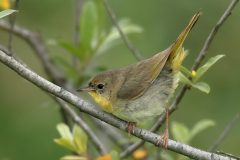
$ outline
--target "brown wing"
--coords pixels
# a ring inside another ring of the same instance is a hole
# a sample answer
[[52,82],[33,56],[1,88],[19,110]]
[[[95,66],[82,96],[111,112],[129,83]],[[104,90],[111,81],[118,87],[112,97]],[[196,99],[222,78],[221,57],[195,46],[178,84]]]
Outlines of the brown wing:
[[146,60],[144,60],[138,63],[127,68],[128,71],[125,76],[125,80],[119,90],[117,96],[121,99],[134,99],[142,95],[145,91],[154,81],[160,73],[166,62],[169,56],[168,64],[170,62],[170,66],[174,69],[179,67],[184,57],[184,51],[182,47],[182,45],[188,34],[198,19],[201,14],[202,13],[198,12],[192,18],[187,26],[174,43],[167,49]]
[[143,95],[144,91],[151,85],[160,73],[162,69],[165,64],[168,57],[170,53],[170,48],[172,47],[169,47],[169,48],[157,54],[151,58],[141,61],[138,63],[127,68],[128,71],[125,76],[125,80],[122,85],[117,94],[118,98],[123,99],[134,99],[142,95]]

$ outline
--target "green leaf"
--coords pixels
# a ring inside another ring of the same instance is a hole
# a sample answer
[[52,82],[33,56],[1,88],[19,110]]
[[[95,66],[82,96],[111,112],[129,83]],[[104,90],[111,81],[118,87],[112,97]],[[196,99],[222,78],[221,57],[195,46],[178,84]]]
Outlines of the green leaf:
[[196,81],[204,75],[208,69],[212,67],[215,63],[223,57],[226,55],[218,55],[216,56],[211,58],[202,66],[196,71],[196,75],[194,79],[194,81]]
[[102,2],[102,0],[94,0],[95,3],[97,8],[97,13],[98,19],[97,17],[96,33],[96,38],[98,42],[103,36],[105,36],[105,31],[106,25],[105,27],[106,21],[106,14],[104,6]]
[[67,59],[59,56],[55,56],[53,59],[56,64],[60,66],[58,67],[62,67],[61,68],[65,73],[66,75],[67,73],[67,77],[74,81],[77,81],[78,80],[80,75],[78,70],[70,63],[66,60]]
[[192,76],[191,70],[190,72],[187,68],[183,67],[185,66],[180,66],[180,71],[184,73],[188,76]]
[[114,150],[110,152],[111,157],[112,155],[112,160],[120,160],[120,156],[118,152]]
[[188,139],[193,139],[196,135],[210,127],[214,126],[215,124],[216,123],[212,120],[208,119],[204,119],[196,123],[190,133],[190,138]]
[[[115,46],[121,42],[121,37],[116,27],[113,27],[110,31],[105,37],[105,38],[102,43],[98,49],[97,54],[101,54],[105,52],[109,49]],[[134,33],[142,33],[143,31],[143,29],[139,26],[135,24],[132,24],[129,19],[123,19],[118,22],[118,23],[121,29],[125,35],[126,35]]]
[[186,85],[192,86],[193,84],[185,75],[180,72],[179,71],[178,75],[180,82],[184,83],[182,84],[188,84]]
[[207,83],[203,82],[198,82],[194,84],[192,84],[192,87],[196,88],[201,91],[208,94],[210,93],[210,87]]
[[180,80],[180,82],[183,82],[181,83],[186,84],[203,92],[208,94],[209,92],[210,94],[210,87],[207,83],[203,82],[200,82],[194,83],[191,81],[184,75],[180,72],[179,71],[178,76]]
[[97,73],[105,71],[108,69],[107,67],[102,65],[103,66],[96,66],[94,69]]
[[71,143],[73,142],[68,139],[64,138],[60,138],[58,139],[54,139],[54,142],[61,146],[63,146],[63,147],[75,152],[76,152],[76,149],[73,143]]
[[172,122],[171,129],[173,136],[175,139],[184,143],[187,143],[189,140],[190,132],[188,128],[183,124],[178,122]]
[[68,126],[66,124],[62,123],[61,123],[57,125],[57,129],[62,138],[66,139],[67,140],[72,141],[73,139],[73,137]]
[[92,49],[93,45],[94,36],[96,36],[97,27],[98,23],[98,15],[97,8],[96,4],[92,1],[86,1],[82,9],[80,23],[80,33],[81,39],[80,46],[82,45],[83,47],[86,51],[90,51]]
[[63,157],[59,160],[87,160],[87,158],[86,157],[78,156],[70,155],[68,155]]
[[77,57],[81,60],[85,60],[84,59],[86,56],[86,52],[85,52],[83,47],[79,46],[77,48],[74,44],[66,42],[61,41],[57,43],[57,44],[73,55]]
[[87,144],[88,138],[84,131],[77,125],[74,125],[73,132],[74,142],[76,146],[77,150],[77,153],[82,154],[86,152],[87,148]]
[[176,160],[172,155],[166,152],[161,152],[160,154],[160,158],[163,160]]
[[7,9],[5,10],[0,12],[0,19],[5,17],[18,11],[11,9]]

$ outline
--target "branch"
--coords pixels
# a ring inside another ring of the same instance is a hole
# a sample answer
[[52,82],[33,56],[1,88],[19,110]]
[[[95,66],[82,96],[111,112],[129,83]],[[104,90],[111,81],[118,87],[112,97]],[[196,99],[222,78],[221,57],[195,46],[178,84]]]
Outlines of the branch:
[[[49,56],[47,51],[46,46],[40,37],[39,33],[33,32],[25,28],[20,27],[16,25],[15,26],[13,29],[13,33],[17,36],[26,41],[33,49],[39,58],[45,71],[49,77],[51,81],[52,81],[58,85],[62,86],[73,92],[73,87],[69,84],[67,83],[67,79],[61,73],[52,61]],[[3,21],[0,21],[0,28],[8,32],[11,30],[10,25]],[[68,121],[69,119],[65,113],[65,111],[60,106],[60,111],[64,122],[68,124]],[[10,52],[6,49],[0,46],[1,49],[7,53],[9,53]],[[98,144],[95,145],[98,146]]]
[[[240,0],[232,0],[232,1],[227,8],[219,20],[210,33],[207,38],[203,46],[194,63],[192,67],[192,70],[197,70],[197,69],[203,60],[208,50],[208,49],[216,34],[219,29],[223,24],[229,16],[236,5],[239,1]],[[180,103],[186,92],[186,91],[191,88],[187,85],[184,85],[175,100],[169,108],[169,115],[174,112],[177,108],[179,103]],[[121,158],[125,158],[126,157],[132,153],[144,144],[144,141],[140,141],[135,143],[130,146],[125,150],[121,153]],[[152,132],[156,132],[162,125],[165,121],[166,117],[165,113],[164,113],[160,115],[158,120],[157,121],[151,129]]]
[[[67,86],[66,80],[64,76],[58,69],[50,58],[47,50],[46,46],[41,38],[40,34],[36,33],[24,28],[18,26],[14,24],[14,27],[12,27],[12,25],[7,23],[4,21],[0,21],[0,28],[12,34],[14,34],[27,42],[35,52],[43,66],[44,70],[51,81],[57,84],[63,86],[61,85]],[[62,109],[63,108],[60,108],[60,112],[63,120],[66,124],[69,124],[68,118]],[[10,50],[9,49],[9,54],[13,53]]]
[[231,14],[232,12],[232,11],[236,5],[239,1],[240,0],[232,0],[231,2],[219,20],[215,26],[211,31],[205,42],[203,47],[200,52],[192,68],[192,70],[196,70],[197,69],[204,58],[214,38],[219,29]]
[[231,130],[236,124],[240,117],[240,113],[237,113],[232,120],[228,123],[223,131],[217,139],[213,144],[211,147],[209,147],[208,151],[215,151],[221,142],[224,140]]
[[115,14],[111,8],[107,0],[103,0],[103,3],[106,10],[112,22],[115,26],[121,37],[123,41],[129,50],[130,50],[137,60],[141,60],[142,58],[141,54],[137,48],[133,46],[129,39],[128,38],[123,32],[117,21],[116,15]]
[[[50,78],[55,83],[60,84],[62,84],[67,81],[66,80],[64,77],[64,76],[53,63],[49,56],[46,46],[42,40],[41,36],[37,33],[21,27],[16,25],[14,25],[14,27],[12,31],[14,34],[27,42],[35,52],[43,65],[45,71]],[[0,21],[0,29],[4,30],[8,32],[11,32],[11,26],[7,23],[4,21]]]
[[129,139],[126,138],[121,134],[119,132],[116,128],[114,128],[107,123],[97,120],[99,119],[92,118],[97,127],[101,129],[101,131],[103,131],[111,141],[115,144],[119,145],[121,149],[124,149],[131,144],[129,142]]
[[71,116],[76,123],[85,131],[90,138],[90,139],[96,146],[99,151],[100,151],[101,155],[104,155],[108,153],[107,150],[103,144],[94,133],[85,121],[70,107],[66,102],[59,98],[55,98],[57,97],[53,98],[56,100],[60,107],[61,106],[69,115],[70,116]]
[[[57,84],[64,87],[65,88],[71,89],[70,85],[66,83],[66,81],[64,77],[58,69],[52,62],[48,55],[48,53],[46,47],[39,34],[30,31],[24,28],[18,27],[20,26],[15,26],[13,30],[12,30],[14,34],[25,40],[33,49],[40,59],[45,71],[51,80],[52,81]],[[92,140],[93,142],[99,150],[101,154],[107,153],[106,152],[106,148],[102,145],[98,139],[94,134],[87,131],[91,128],[87,127],[90,128],[85,130],[87,134],[89,133],[89,137],[93,138]],[[64,122],[68,124],[69,126],[69,117],[65,114],[66,107],[62,106],[64,104],[60,104],[60,111]],[[1,28],[9,32],[11,30],[11,26],[4,22],[0,22],[0,28]],[[11,52],[4,48],[0,46],[0,49],[4,51],[9,54]],[[73,120],[76,120],[75,116],[72,116]],[[82,119],[82,123],[86,123],[83,121]],[[72,115],[72,113],[69,114]]]
[[[104,112],[96,110],[93,105],[85,101],[81,98],[56,85],[45,79],[40,76],[23,65],[19,62],[13,57],[8,55],[4,52],[0,50],[0,61],[7,66],[13,70],[21,76],[27,80],[40,88],[45,91],[55,96],[60,98],[77,107],[83,112],[84,112],[109,124],[110,124],[122,130],[127,131],[127,122],[120,119]],[[194,159],[209,160],[232,160],[235,158],[232,158],[201,150],[179,142],[174,141],[170,139],[169,140],[167,145],[167,149],[184,155]],[[144,129],[142,129],[135,127],[133,131],[132,135],[156,145],[159,143],[159,135],[155,134]]]

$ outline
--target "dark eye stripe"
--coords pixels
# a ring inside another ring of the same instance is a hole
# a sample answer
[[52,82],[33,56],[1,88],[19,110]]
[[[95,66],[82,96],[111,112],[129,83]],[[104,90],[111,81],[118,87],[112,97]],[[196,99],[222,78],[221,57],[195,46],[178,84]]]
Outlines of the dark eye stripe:
[[91,87],[95,86],[93,85],[91,81],[88,85]]

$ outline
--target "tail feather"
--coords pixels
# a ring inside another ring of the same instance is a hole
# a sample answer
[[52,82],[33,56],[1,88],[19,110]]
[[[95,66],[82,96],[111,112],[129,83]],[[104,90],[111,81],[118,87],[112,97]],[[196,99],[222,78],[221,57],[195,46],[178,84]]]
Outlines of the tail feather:
[[168,64],[169,62],[173,70],[178,70],[182,62],[185,57],[186,53],[183,47],[182,46],[188,34],[191,30],[199,18],[201,14],[201,12],[198,12],[192,17],[187,26],[181,33],[177,39],[171,47],[171,52],[168,59]]

